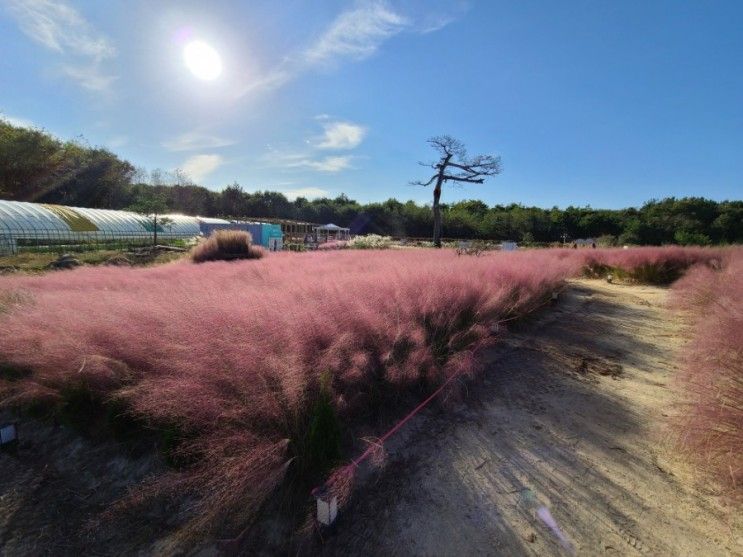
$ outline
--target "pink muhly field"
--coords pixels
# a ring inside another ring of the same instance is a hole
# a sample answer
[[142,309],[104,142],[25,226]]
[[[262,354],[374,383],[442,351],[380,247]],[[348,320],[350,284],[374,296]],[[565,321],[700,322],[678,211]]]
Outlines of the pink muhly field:
[[335,251],[300,254],[280,253],[251,261],[170,264],[146,269],[101,267],[0,280],[0,402],[5,405],[42,407],[59,413],[81,397],[118,411],[176,440],[170,454],[179,465],[141,489],[141,493],[165,491],[188,493],[196,526],[210,527],[225,519],[237,525],[251,518],[289,470],[313,470],[306,453],[316,411],[326,402],[342,427],[345,439],[353,439],[386,410],[426,395],[454,374],[471,375],[476,369],[474,353],[494,340],[489,328],[497,321],[518,317],[543,304],[564,279],[580,272],[581,261],[561,250],[489,254],[483,257],[458,257],[450,251],[408,249],[397,251]]
[[722,486],[733,500],[743,501],[743,248],[729,250],[724,267],[720,272],[701,266],[692,269],[673,286],[672,304],[688,312],[691,322],[691,340],[684,350],[682,370],[677,379],[687,395],[688,405],[679,424],[682,446],[696,463]]
[[685,271],[694,265],[701,264],[718,268],[728,250],[718,248],[666,246],[662,247],[637,247],[626,249],[610,248],[573,250],[574,256],[583,261],[585,275],[602,278],[612,273],[619,278],[626,278],[634,282],[663,285],[671,284],[682,276]]

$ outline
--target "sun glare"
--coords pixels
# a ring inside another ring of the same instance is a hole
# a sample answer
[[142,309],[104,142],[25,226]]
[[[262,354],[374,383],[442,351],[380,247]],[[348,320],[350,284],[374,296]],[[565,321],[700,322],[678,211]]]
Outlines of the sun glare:
[[222,64],[221,59],[217,51],[209,45],[202,41],[194,41],[187,44],[184,49],[184,58],[186,65],[193,74],[198,78],[204,80],[214,80],[222,73]]

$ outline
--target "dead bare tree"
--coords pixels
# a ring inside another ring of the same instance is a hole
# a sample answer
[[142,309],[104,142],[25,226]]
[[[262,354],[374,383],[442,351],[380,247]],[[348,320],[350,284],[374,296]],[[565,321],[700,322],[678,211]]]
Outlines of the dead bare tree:
[[433,168],[436,172],[427,182],[417,181],[411,183],[415,185],[428,186],[435,183],[433,194],[433,211],[434,223],[433,240],[435,247],[441,248],[441,230],[442,232],[440,205],[439,204],[442,185],[447,182],[483,184],[485,178],[499,174],[501,170],[501,161],[499,156],[487,155],[479,155],[469,158],[462,142],[447,135],[433,137],[427,141],[441,155],[438,161],[431,163],[420,163],[421,165]]

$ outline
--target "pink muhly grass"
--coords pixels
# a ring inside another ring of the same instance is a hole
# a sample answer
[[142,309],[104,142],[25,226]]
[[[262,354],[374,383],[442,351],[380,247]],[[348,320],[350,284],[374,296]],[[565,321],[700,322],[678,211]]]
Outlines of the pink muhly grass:
[[252,237],[250,233],[245,231],[231,230],[217,230],[211,234],[208,238],[197,245],[191,251],[191,259],[196,263],[200,263],[208,261],[243,259],[260,259],[264,254],[263,249],[252,244]]
[[330,376],[330,399],[339,420],[352,436],[369,431],[370,417],[402,400],[401,394],[417,397],[432,391],[453,374],[468,376],[476,371],[474,352],[494,341],[488,330],[494,322],[523,315],[544,303],[564,279],[577,273],[581,263],[554,250],[491,254],[480,258],[462,258],[450,251],[412,250],[383,252],[344,250],[301,254],[279,253],[256,262],[214,262],[205,266],[173,265],[142,269],[103,267],[37,276],[4,277],[0,283],[0,300],[14,300],[0,312],[0,363],[21,372],[11,376],[0,368],[0,404],[43,402],[52,408],[64,403],[69,388],[84,388],[103,405],[114,403],[150,427],[164,431],[175,429],[180,440],[173,454],[184,466],[153,483],[153,488],[192,495],[197,527],[247,520],[278,485],[292,459],[301,462],[311,411],[321,392],[321,376]]
[[688,396],[689,407],[678,424],[681,435],[681,444],[691,459],[697,463],[719,484],[724,487],[731,498],[739,502],[743,501],[743,249],[739,248],[730,251],[723,271],[714,271],[701,266],[693,269],[673,287],[672,304],[689,312],[693,329],[691,342],[684,349],[682,370],[677,379]]
[[572,250],[575,257],[583,261],[585,272],[590,276],[602,277],[609,273],[624,275],[631,280],[639,283],[669,284],[675,281],[691,266],[702,263],[714,267],[719,267],[725,256],[726,250],[717,248],[667,246],[665,247],[638,247],[625,249],[613,248]]

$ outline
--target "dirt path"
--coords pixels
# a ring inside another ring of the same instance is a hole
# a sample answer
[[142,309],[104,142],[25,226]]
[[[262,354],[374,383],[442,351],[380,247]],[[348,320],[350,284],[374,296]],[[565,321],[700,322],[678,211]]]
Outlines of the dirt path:
[[[743,555],[743,522],[727,509],[711,489],[695,483],[684,464],[674,457],[667,426],[674,413],[681,411],[672,381],[675,354],[683,341],[683,325],[663,307],[666,291],[659,288],[611,285],[597,281],[574,281],[554,308],[507,336],[498,348],[487,354],[488,369],[484,382],[478,382],[455,411],[430,411],[416,420],[404,441],[390,448],[388,465],[374,484],[362,488],[361,495],[339,518],[336,531],[322,547],[327,555],[636,555]],[[548,508],[567,540],[562,545],[538,515],[539,506]]]

